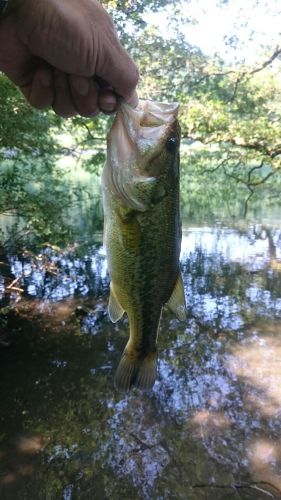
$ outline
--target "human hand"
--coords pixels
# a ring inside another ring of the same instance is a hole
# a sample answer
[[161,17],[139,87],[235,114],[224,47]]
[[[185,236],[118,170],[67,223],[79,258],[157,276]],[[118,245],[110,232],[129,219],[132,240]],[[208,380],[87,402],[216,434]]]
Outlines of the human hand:
[[107,112],[115,111],[117,104],[117,95],[121,96],[133,106],[137,105],[137,95],[135,89],[138,79],[138,70],[119,41],[110,17],[97,0],[10,0],[8,13],[0,22],[0,68],[21,90],[32,106],[41,109],[52,106],[57,115],[69,117],[78,113],[83,116],[92,116],[100,111]]

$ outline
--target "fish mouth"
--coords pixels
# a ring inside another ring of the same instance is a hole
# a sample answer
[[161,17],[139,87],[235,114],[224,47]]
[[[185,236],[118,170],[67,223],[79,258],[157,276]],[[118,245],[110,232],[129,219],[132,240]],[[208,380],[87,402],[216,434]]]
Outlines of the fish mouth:
[[146,100],[140,100],[136,109],[124,102],[120,107],[120,110],[126,123],[128,124],[128,132],[132,139],[136,139],[136,134],[140,133],[145,137],[151,135],[152,130],[159,131],[158,127],[166,127],[173,124],[172,123],[176,120],[179,109],[179,103],[175,102],[170,103],[154,102]]
[[143,127],[151,126],[156,127],[163,124],[168,123],[176,119],[178,112],[179,108],[179,104],[175,102],[169,103],[153,102],[145,100],[147,101],[140,101],[139,105],[137,109],[143,113],[140,124]]
[[119,117],[123,127],[124,131],[134,150],[138,150],[141,155],[146,157],[147,162],[151,161],[152,157],[156,158],[160,153],[164,143],[172,132],[176,121],[179,109],[179,104],[175,102],[170,103],[154,102],[146,100],[140,100],[136,109],[124,102],[119,109]]

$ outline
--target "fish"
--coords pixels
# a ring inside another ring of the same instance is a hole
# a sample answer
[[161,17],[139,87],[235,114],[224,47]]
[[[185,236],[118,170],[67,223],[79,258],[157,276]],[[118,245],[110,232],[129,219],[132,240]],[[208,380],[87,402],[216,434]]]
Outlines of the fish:
[[119,321],[125,312],[128,316],[130,335],[116,372],[114,381],[116,388],[125,391],[134,386],[144,390],[151,390],[157,377],[157,340],[162,310],[165,305],[183,322],[186,318],[186,307],[183,283],[179,262],[181,242],[181,227],[179,193],[180,127],[177,117],[179,107],[178,103],[163,103],[142,100],[136,109],[123,101],[120,105],[113,123],[107,137],[107,157],[102,173],[101,182],[104,216],[104,242],[110,279],[110,293],[108,307],[109,317],[113,323]]

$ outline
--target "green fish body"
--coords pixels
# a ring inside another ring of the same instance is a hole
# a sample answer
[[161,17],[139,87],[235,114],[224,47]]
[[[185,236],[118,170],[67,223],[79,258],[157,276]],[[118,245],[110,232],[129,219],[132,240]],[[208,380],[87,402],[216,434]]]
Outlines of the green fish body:
[[166,104],[144,101],[135,109],[124,103],[120,107],[108,137],[107,161],[103,170],[102,183],[104,214],[105,221],[104,236],[110,279],[109,316],[113,322],[118,321],[126,311],[130,327],[130,337],[117,370],[115,378],[115,386],[126,391],[133,385],[147,390],[153,386],[156,376],[157,338],[162,309],[165,304],[183,321],[186,316],[184,294],[179,265],[181,234],[181,224],[179,210],[179,159],[180,129],[177,118],[178,104]]

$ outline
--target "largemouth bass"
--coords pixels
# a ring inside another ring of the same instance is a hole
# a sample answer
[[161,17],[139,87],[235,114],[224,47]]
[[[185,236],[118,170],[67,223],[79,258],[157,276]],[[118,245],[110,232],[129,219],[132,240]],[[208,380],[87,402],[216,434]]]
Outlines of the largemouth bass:
[[109,272],[111,280],[108,310],[110,318],[113,322],[118,321],[126,311],[129,320],[130,336],[115,376],[115,386],[126,391],[133,385],[147,390],[153,386],[156,376],[157,346],[157,338],[162,309],[165,304],[183,321],[186,316],[186,312],[183,285],[179,267],[179,261],[181,238],[181,224],[179,210],[179,162],[180,128],[177,119],[178,103],[168,104],[142,101],[136,110],[122,102],[107,138],[107,159],[102,176],[102,187],[105,225],[104,236]]

